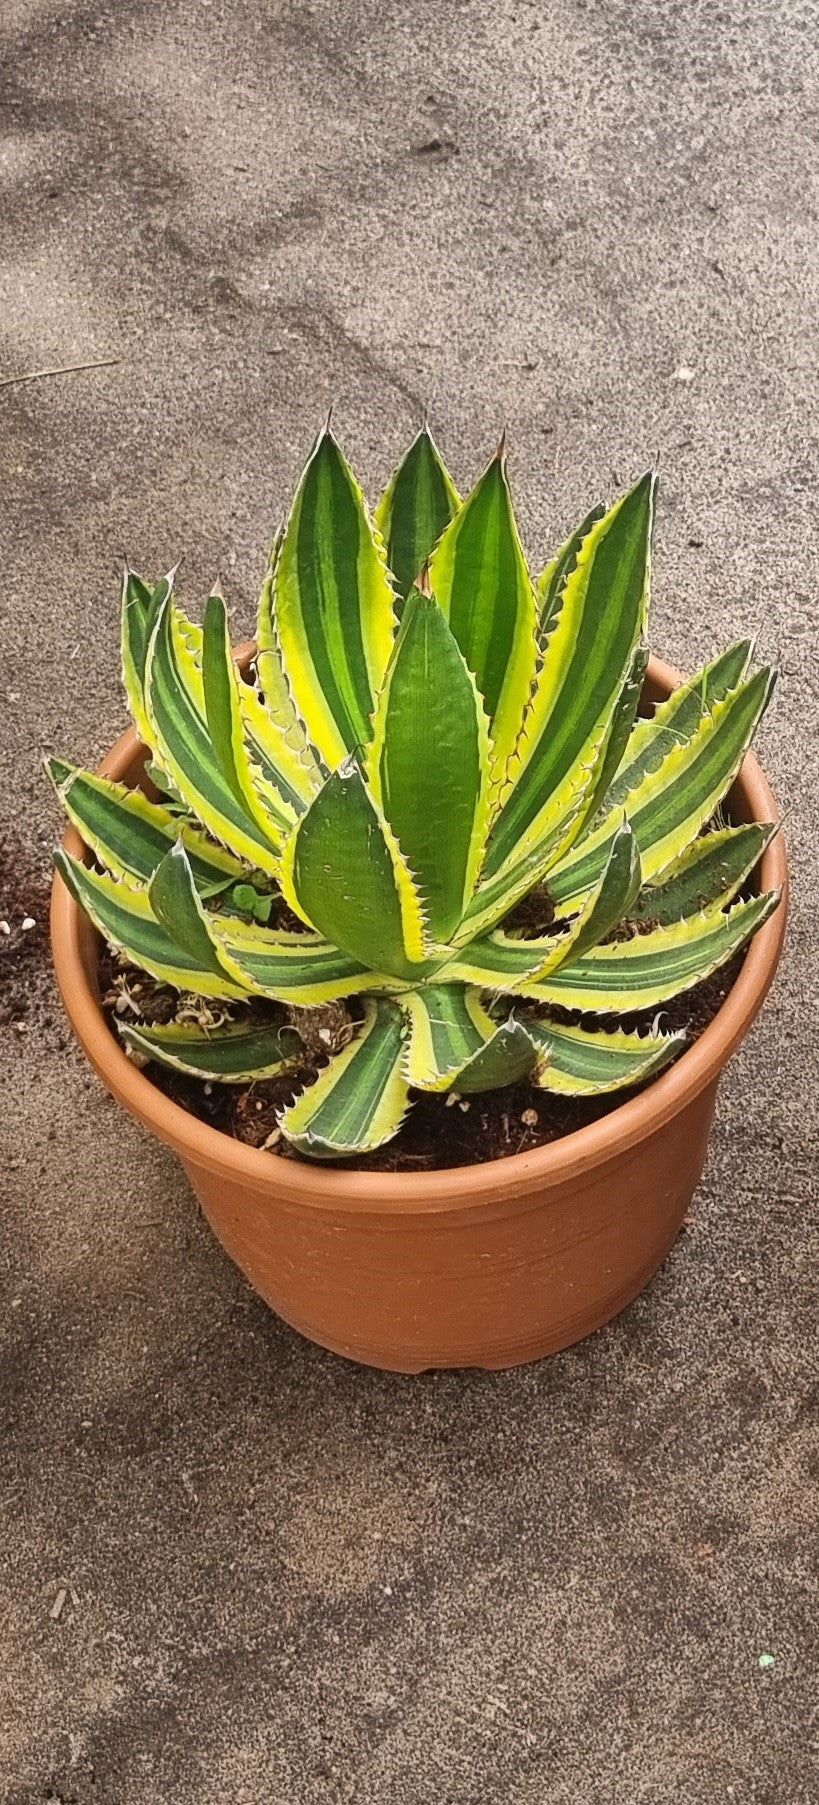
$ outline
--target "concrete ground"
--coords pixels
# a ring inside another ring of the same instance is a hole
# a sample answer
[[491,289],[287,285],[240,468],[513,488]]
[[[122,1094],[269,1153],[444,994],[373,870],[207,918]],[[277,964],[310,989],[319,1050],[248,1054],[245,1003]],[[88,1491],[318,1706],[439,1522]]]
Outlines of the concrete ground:
[[[819,4],[646,0],[377,0],[5,0],[0,23],[0,378],[103,358],[111,367],[2,387],[2,719],[7,915],[33,914],[25,998],[14,993],[4,1040],[3,1456],[0,1790],[7,1805],[626,1805],[805,1805],[815,1799],[817,1431],[816,1292],[817,595],[819,591]],[[241,631],[249,626],[265,548],[328,404],[347,447],[374,493],[427,406],[460,484],[467,485],[508,424],[513,481],[531,554],[543,559],[562,529],[659,454],[663,475],[653,622],[654,648],[687,667],[750,627],[783,674],[761,749],[789,818],[796,893],[786,962],[764,1016],[726,1077],[710,1162],[690,1226],[648,1293],[613,1326],[563,1356],[523,1371],[395,1377],[364,1371],[305,1344],[258,1303],[205,1230],[171,1158],[117,1111],[67,1039],[46,964],[42,883],[58,817],[38,770],[45,749],[95,759],[124,722],[117,670],[117,561],[155,574],[183,555],[182,595],[191,601],[221,572]]]

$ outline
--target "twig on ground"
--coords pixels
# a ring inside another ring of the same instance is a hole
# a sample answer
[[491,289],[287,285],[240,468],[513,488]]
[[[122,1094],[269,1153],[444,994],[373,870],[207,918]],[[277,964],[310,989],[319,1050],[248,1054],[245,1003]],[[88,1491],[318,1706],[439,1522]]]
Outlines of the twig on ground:
[[115,357],[78,363],[67,366],[58,366],[25,373],[0,379],[0,389],[10,386],[31,382],[63,374],[113,366],[122,362],[122,358]]

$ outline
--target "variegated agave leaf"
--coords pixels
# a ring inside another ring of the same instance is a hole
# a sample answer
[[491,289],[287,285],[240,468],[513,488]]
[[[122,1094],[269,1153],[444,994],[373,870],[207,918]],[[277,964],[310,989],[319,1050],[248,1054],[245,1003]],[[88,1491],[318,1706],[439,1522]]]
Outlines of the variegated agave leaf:
[[[300,1050],[295,1030],[246,1006],[256,998],[299,1009],[348,999],[351,1036],[281,1116],[281,1132],[307,1158],[332,1159],[370,1152],[397,1133],[416,1091],[483,1091],[523,1080],[563,1095],[596,1096],[653,1079],[683,1047],[685,1036],[611,1026],[691,988],[734,956],[778,903],[748,887],[772,827],[714,821],[771,695],[773,672],[753,670],[747,641],[716,657],[645,719],[637,714],[645,672],[655,475],[646,475],[611,507],[595,506],[533,582],[515,519],[504,442],[463,503],[427,427],[416,436],[373,514],[330,426],[318,436],[270,559],[260,599],[255,668],[241,676],[231,657],[225,601],[214,591],[200,627],[180,610],[173,573],[153,584],[127,570],[122,599],[122,666],[129,707],[165,794],[161,801],[51,758],[48,773],[90,856],[87,864],[59,852],[57,869],[105,938],[160,982],[214,1001],[217,1018],[121,1029],[133,1053],[212,1080],[241,1083],[289,1069]],[[545,879],[557,918],[549,931],[528,939],[505,921],[516,904]],[[275,925],[283,901],[302,926]]]

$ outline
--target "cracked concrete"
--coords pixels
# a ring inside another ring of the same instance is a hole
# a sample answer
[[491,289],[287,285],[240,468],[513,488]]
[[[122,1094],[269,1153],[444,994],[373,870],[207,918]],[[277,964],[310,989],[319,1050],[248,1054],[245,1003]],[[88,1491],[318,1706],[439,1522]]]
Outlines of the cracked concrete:
[[327,405],[369,489],[377,490],[426,404],[460,484],[469,483],[506,423],[526,544],[543,559],[562,529],[658,453],[664,477],[656,563],[653,646],[687,667],[750,627],[783,670],[761,749],[788,815],[796,894],[786,962],[764,1016],[725,1080],[711,1159],[690,1227],[649,1292],[611,1328],[557,1359],[517,1373],[391,1377],[356,1369],[305,1344],[262,1308],[210,1239],[169,1156],[118,1113],[68,1042],[43,956],[4,1039],[3,1572],[0,1791],[10,1805],[257,1805],[621,1805],[806,1805],[816,1798],[815,1687],[817,1428],[816,1310],[817,640],[819,9],[813,0],[767,8],[614,0],[349,2],[6,0],[0,30],[0,376],[109,356],[116,366],[2,389],[3,810],[11,858],[4,905],[37,911],[57,817],[38,770],[44,750],[92,759],[120,730],[115,569],[123,551],[150,573],[184,556],[182,594],[191,601],[221,572],[240,633],[249,627],[264,550]]

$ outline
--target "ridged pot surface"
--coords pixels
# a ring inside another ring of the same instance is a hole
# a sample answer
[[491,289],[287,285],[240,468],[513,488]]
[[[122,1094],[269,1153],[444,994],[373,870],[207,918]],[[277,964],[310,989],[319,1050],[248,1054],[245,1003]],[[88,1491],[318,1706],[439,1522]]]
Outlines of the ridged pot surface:
[[[98,1074],[124,1106],[177,1152],[217,1237],[260,1294],[294,1327],[329,1349],[374,1366],[411,1373],[431,1367],[516,1365],[568,1346],[611,1319],[643,1289],[672,1246],[703,1169],[720,1073],[760,1008],[778,963],[785,930],[786,899],[753,939],[733,989],[700,1039],[641,1093],[590,1126],[529,1152],[471,1167],[410,1174],[330,1169],[251,1148],[208,1126],[167,1098],[128,1058],[109,1028],[98,999],[99,938],[58,877],[52,897],[52,942],[58,982],[74,1029]],[[731,816],[736,820],[776,820],[776,805],[756,759],[748,754],[730,796]],[[124,735],[100,767],[105,774],[136,784],[141,776],[143,751],[133,731]],[[787,859],[781,832],[762,855],[761,888],[787,887]],[[667,666],[651,660],[645,697],[652,701],[667,694],[679,679]],[[64,844],[77,856],[84,848],[72,829]]]

